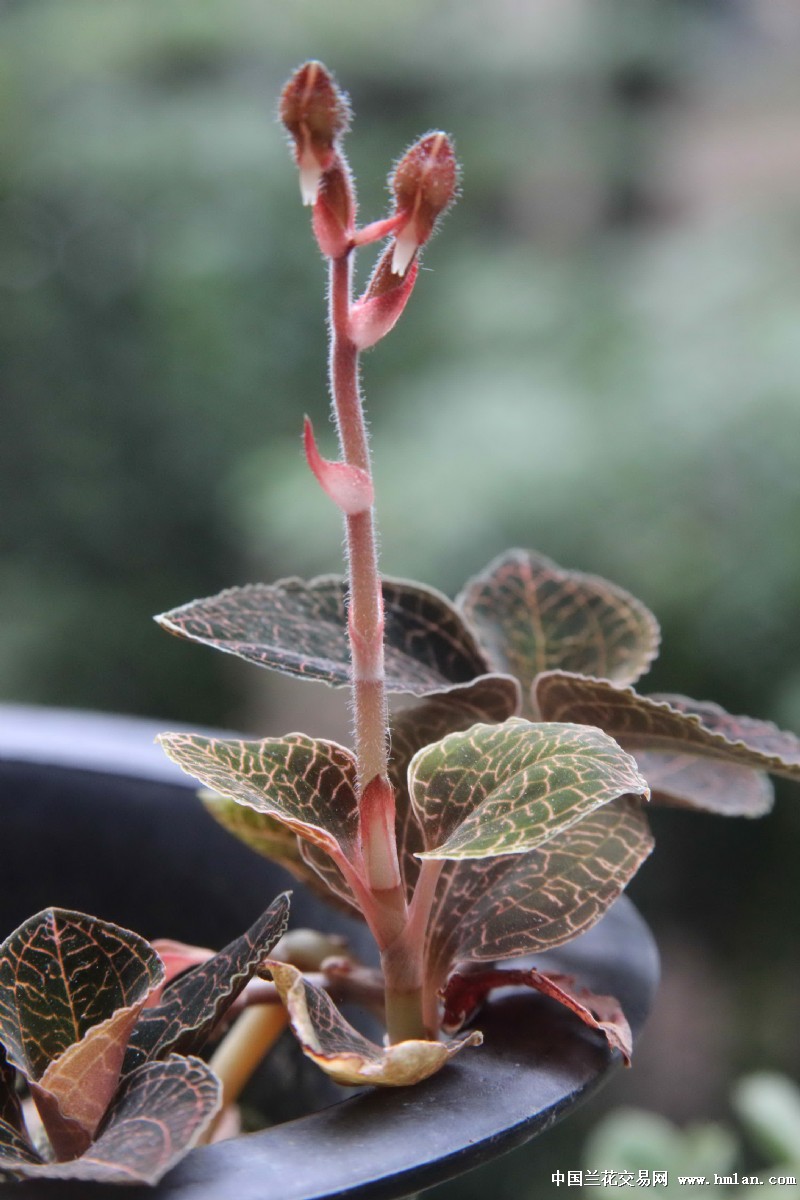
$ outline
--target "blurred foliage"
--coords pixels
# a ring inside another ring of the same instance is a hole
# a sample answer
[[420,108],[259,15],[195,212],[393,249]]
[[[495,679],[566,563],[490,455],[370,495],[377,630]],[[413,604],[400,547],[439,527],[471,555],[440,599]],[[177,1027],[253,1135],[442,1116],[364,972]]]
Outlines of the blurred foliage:
[[[386,211],[385,177],[393,157],[432,124],[452,131],[464,166],[463,197],[428,252],[412,303],[392,336],[365,359],[364,377],[373,432],[384,569],[450,590],[514,542],[616,580],[646,600],[664,624],[664,646],[651,686],[687,692],[800,729],[800,471],[800,349],[796,243],[800,234],[799,14],[790,0],[409,0],[402,6],[298,0],[289,5],[203,0],[0,0],[0,486],[3,492],[0,671],[5,699],[104,708],[283,732],[292,697],[242,665],[164,637],[150,615],[233,583],[341,569],[338,517],[307,475],[300,456],[301,413],[313,416],[324,454],[334,452],[325,390],[324,279],[283,137],[272,117],[282,81],[306,57],[322,57],[351,93],[357,117],[348,144],[366,221]],[[790,994],[798,984],[799,905],[787,902],[800,821],[788,793],[775,818],[753,825],[658,813],[659,852],[633,891],[657,930],[690,929],[734,996],[731,1061],[709,1068],[722,1105],[730,1069],[800,1065]]]
[[[742,1078],[735,1087],[730,1102],[744,1134],[726,1125],[708,1123],[680,1129],[652,1112],[634,1109],[621,1109],[607,1115],[592,1132],[583,1154],[587,1168],[602,1174],[604,1170],[632,1172],[667,1172],[668,1185],[655,1187],[659,1195],[683,1196],[690,1200],[723,1200],[725,1196],[743,1197],[753,1185],[713,1184],[715,1176],[759,1178],[759,1195],[770,1200],[799,1200],[800,1188],[800,1089],[788,1079],[778,1074],[762,1073]],[[679,1185],[678,1176],[705,1176],[707,1184]],[[630,1194],[627,1185],[604,1187],[605,1195],[616,1196]],[[795,1184],[769,1184],[769,1178],[795,1178]],[[584,1187],[582,1194],[589,1197],[594,1193]]]

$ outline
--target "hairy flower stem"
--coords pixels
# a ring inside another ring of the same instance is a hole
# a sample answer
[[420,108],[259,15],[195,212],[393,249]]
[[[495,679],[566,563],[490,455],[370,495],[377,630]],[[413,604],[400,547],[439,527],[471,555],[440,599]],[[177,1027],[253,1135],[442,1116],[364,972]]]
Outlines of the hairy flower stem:
[[[394,821],[394,793],[388,778],[388,718],[384,666],[384,619],[373,510],[346,516],[349,586],[348,625],[351,653],[355,743],[358,771],[361,853],[371,900],[367,917],[383,952],[402,935],[407,923],[407,910],[399,869]],[[330,383],[343,460],[371,476],[371,465],[358,376],[358,351],[349,334],[351,294],[351,251],[331,260],[329,289],[330,359]],[[392,1030],[397,1024],[391,1013],[396,1006],[392,997],[407,990],[403,981],[396,987],[390,960],[387,979],[387,1023]],[[421,1000],[414,1003],[415,1017],[402,1019],[402,1028],[421,1029]]]

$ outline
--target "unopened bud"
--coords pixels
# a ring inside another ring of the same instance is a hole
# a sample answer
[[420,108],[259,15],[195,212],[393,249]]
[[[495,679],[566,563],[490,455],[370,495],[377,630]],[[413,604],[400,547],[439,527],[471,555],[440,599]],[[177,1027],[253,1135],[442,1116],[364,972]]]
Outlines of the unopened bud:
[[430,238],[438,219],[452,203],[456,196],[458,171],[452,143],[445,133],[438,131],[428,134],[412,146],[397,164],[390,181],[397,203],[397,212],[403,219],[394,248],[392,271],[400,275],[404,274],[418,249]]
[[331,167],[323,176],[314,207],[312,220],[315,236],[323,254],[330,258],[340,258],[350,250],[353,244],[355,209],[352,184],[347,166],[337,154]]
[[372,482],[366,471],[351,464],[327,460],[321,456],[317,447],[311,421],[306,416],[304,428],[304,447],[308,465],[322,488],[346,516],[354,516],[368,511],[374,503],[374,495]]
[[303,203],[309,205],[315,202],[321,177],[333,164],[337,139],[345,132],[349,124],[350,112],[347,100],[325,67],[317,61],[309,61],[299,68],[283,88],[279,110],[280,118],[294,141],[296,161],[300,171],[300,183]]
[[392,269],[394,250],[390,245],[380,258],[364,294],[351,308],[349,324],[349,335],[358,350],[369,348],[391,331],[403,312],[414,286],[418,271],[417,263],[413,261],[408,271],[399,279]]

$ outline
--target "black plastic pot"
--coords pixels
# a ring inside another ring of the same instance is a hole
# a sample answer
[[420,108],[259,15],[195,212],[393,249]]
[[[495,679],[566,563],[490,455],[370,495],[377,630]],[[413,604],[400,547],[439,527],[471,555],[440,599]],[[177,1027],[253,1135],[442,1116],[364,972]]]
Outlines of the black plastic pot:
[[[436,1077],[412,1089],[369,1090],[353,1095],[333,1087],[315,1068],[285,1071],[269,1087],[281,1117],[296,1117],[265,1131],[191,1152],[156,1188],[40,1182],[0,1185],[0,1195],[81,1200],[127,1197],[163,1200],[319,1200],[325,1197],[403,1197],[481,1164],[539,1134],[594,1092],[619,1064],[619,1058],[565,1009],[535,994],[510,991],[495,998],[481,1015],[484,1046],[464,1052]],[[132,928],[148,937],[167,936],[201,944],[220,945],[240,933],[291,879],[220,830],[195,799],[192,783],[152,743],[161,726],[138,720],[50,710],[0,708],[0,815],[4,835],[0,909],[0,937],[49,904],[83,910]],[[623,897],[594,929],[563,949],[537,959],[535,964],[576,974],[592,990],[618,997],[637,1035],[648,1013],[658,976],[658,957],[649,931],[628,900]],[[343,931],[357,947],[366,946],[364,929],[294,887],[292,923]]]

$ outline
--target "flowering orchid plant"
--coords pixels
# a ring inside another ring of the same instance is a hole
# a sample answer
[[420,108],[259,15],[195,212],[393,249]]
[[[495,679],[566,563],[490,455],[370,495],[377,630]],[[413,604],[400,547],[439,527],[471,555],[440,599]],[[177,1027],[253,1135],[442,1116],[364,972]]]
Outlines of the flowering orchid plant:
[[[641,695],[632,688],[658,653],[659,627],[645,606],[618,586],[520,549],[504,553],[469,581],[454,602],[426,585],[379,575],[372,472],[359,379],[359,355],[391,332],[415,288],[421,251],[457,194],[458,170],[450,138],[439,130],[426,134],[403,155],[389,179],[395,205],[389,217],[358,227],[354,183],[341,143],[351,120],[348,102],[320,62],[308,62],[288,80],[279,109],[299,167],[302,196],[329,271],[330,388],[341,457],[325,459],[306,418],[303,441],[309,470],[345,518],[348,574],[235,588],[161,615],[166,630],[283,673],[352,689],[353,749],[301,733],[250,742],[171,732],[160,737],[168,756],[204,785],[205,806],[228,830],[369,927],[379,950],[380,971],[345,958],[336,939],[296,932],[283,939],[289,900],[280,896],[245,934],[218,953],[174,943],[149,944],[132,932],[80,913],[52,908],[29,919],[0,946],[0,1177],[155,1182],[193,1143],[213,1136],[220,1103],[231,1105],[251,1070],[288,1020],[305,1053],[339,1083],[398,1086],[423,1080],[482,1035],[467,1027],[492,989],[510,984],[532,987],[565,1005],[630,1061],[631,1032],[615,998],[592,994],[574,979],[520,963],[577,937],[601,918],[653,848],[645,805],[672,804],[727,815],[759,816],[773,803],[767,772],[800,779],[800,740],[770,725],[679,696]],[[343,1018],[336,1000],[355,999],[385,1012],[386,1044],[372,1043]],[[352,296],[353,261],[358,248],[386,240],[362,297]],[[17,1095],[21,1080],[38,1112],[40,1135],[32,1137]],[[208,1065],[193,1053],[239,1013]],[[406,697],[405,706],[389,708],[388,696]]]
[[[453,604],[433,588],[378,575],[372,471],[359,380],[359,354],[389,334],[416,285],[421,251],[457,194],[458,171],[451,140],[439,130],[426,134],[401,157],[389,179],[395,205],[389,217],[358,227],[354,181],[341,144],[350,124],[350,105],[324,66],[312,60],[295,72],[282,93],[280,111],[300,173],[301,193],[329,273],[330,391],[341,451],[334,462],[321,456],[308,418],[304,430],[305,459],[321,487],[344,515],[348,574],[235,588],[158,617],[168,631],[286,674],[351,688],[354,749],[299,733],[260,741],[232,741],[170,733],[160,739],[168,755],[205,785],[208,809],[231,831],[369,925],[379,948],[388,1045],[372,1045],[346,1023],[326,993],[289,965],[273,964],[272,976],[305,1052],[339,1082],[405,1084],[426,1077],[480,1034],[460,1031],[488,991],[507,982],[525,983],[563,1001],[629,1057],[628,1025],[613,998],[590,996],[570,981],[523,968],[497,969],[495,962],[544,951],[572,939],[599,919],[652,849],[643,802],[682,804],[728,814],[759,815],[772,799],[764,770],[800,777],[800,741],[767,725],[678,697],[640,696],[631,688],[658,652],[658,625],[644,606],[617,586],[518,549],[502,556],[469,582]],[[387,239],[362,297],[352,297],[353,262],[358,248]],[[412,706],[389,712],[387,694],[412,696]]]

